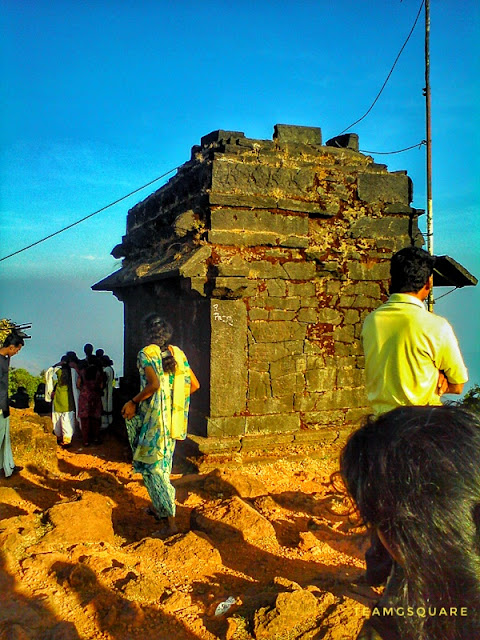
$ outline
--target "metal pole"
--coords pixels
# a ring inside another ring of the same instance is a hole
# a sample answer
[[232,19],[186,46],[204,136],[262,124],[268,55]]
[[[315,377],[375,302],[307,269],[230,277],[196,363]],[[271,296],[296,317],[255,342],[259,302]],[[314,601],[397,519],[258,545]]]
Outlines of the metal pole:
[[[432,189],[432,180],[431,117],[431,101],[430,76],[430,0],[425,0],[425,86],[424,93],[426,101],[426,169],[427,203],[427,249],[429,254],[433,255],[434,251],[433,246],[433,212]],[[428,299],[428,310],[433,313],[433,308],[434,302],[432,289],[429,294]]]

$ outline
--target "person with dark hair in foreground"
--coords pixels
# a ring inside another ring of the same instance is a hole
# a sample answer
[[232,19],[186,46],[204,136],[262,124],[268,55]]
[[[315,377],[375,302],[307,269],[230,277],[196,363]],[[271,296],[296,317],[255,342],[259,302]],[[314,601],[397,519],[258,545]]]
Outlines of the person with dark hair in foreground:
[[176,440],[182,440],[186,438],[190,396],[200,386],[191,369],[185,354],[177,347],[170,344],[172,329],[166,321],[154,312],[145,317],[143,324],[146,346],[138,354],[137,363],[141,380],[141,391],[123,406],[122,415],[126,421],[128,435],[133,454],[133,464],[135,471],[142,473],[143,479],[152,502],[153,509],[149,509],[149,513],[166,524],[169,533],[176,533],[175,516],[175,490],[170,481],[170,477]]
[[358,638],[364,640],[470,640],[480,637],[480,424],[479,418],[456,406],[437,407],[401,407],[375,418],[371,416],[364,426],[351,435],[341,454],[339,471],[364,523],[375,531],[395,562],[384,594],[376,605]]

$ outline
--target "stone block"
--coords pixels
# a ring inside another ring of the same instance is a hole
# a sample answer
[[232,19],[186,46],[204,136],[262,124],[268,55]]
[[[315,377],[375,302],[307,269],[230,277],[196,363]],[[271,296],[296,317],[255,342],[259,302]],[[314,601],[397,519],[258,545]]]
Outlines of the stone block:
[[360,341],[356,340],[352,342],[344,342],[338,341],[334,342],[334,352],[336,356],[344,357],[345,356],[353,356],[357,355],[361,353],[361,346]]
[[337,294],[339,293],[342,286],[341,282],[333,280],[328,280],[326,284],[326,292],[329,294]]
[[346,308],[350,308],[355,300],[355,296],[351,295],[349,296],[345,295],[341,295],[338,304],[339,307]]
[[355,221],[351,224],[349,232],[353,238],[402,238],[405,245],[410,243],[409,231],[410,222],[408,217],[384,217],[380,218],[364,217]]
[[290,356],[284,357],[275,361],[271,363],[270,368],[270,372],[272,379],[277,378],[300,371],[303,369],[305,362],[305,357],[296,355],[294,356]]
[[289,142],[318,145],[322,145],[322,136],[321,129],[317,127],[298,126],[294,125],[276,124],[274,127],[273,139],[282,143]]
[[211,281],[214,285],[214,286],[211,292],[212,297],[221,298],[242,298],[252,296],[256,290],[256,283],[244,277],[218,277]]
[[241,452],[244,453],[252,451],[261,451],[273,449],[279,446],[286,445],[293,442],[294,438],[294,434],[291,432],[287,432],[283,433],[272,433],[253,435],[245,435],[242,439]]
[[205,437],[189,434],[187,440],[193,450],[198,454],[198,453],[206,455],[224,452],[237,452],[241,449],[240,436],[218,437]]
[[284,343],[268,342],[255,342],[249,345],[249,356],[251,361],[256,362],[266,362],[271,363],[283,358],[303,354],[303,341],[289,341]]
[[248,276],[249,270],[249,266],[240,255],[235,255],[231,256],[222,256],[220,262],[215,265],[218,276],[231,276],[235,277],[244,276]]
[[[300,444],[321,444],[323,445],[330,444],[336,441],[338,437],[338,431],[334,428],[327,429],[323,428],[321,429],[303,429],[294,434],[294,442]],[[333,428],[335,423],[331,422]],[[329,411],[324,413],[330,413]],[[318,413],[314,415],[319,415]]]
[[329,410],[340,409],[350,409],[360,407],[364,407],[366,404],[366,396],[363,388],[361,389],[341,389],[326,392],[318,398],[315,407],[316,411],[325,409]]
[[390,265],[389,261],[381,262],[372,262],[374,263],[366,262],[362,263],[357,261],[347,261],[348,276],[353,280],[387,280],[390,276]]
[[286,432],[297,431],[300,427],[300,417],[296,414],[289,413],[289,414],[260,415],[256,416],[247,416],[246,421],[246,434],[259,433],[267,433]]
[[207,437],[221,438],[231,436],[240,436],[245,433],[246,419],[244,416],[231,416],[227,417],[223,417],[207,418]]
[[380,286],[377,282],[369,281],[364,281],[362,282],[357,282],[350,284],[344,286],[342,292],[345,295],[363,295],[371,297],[376,298],[380,296]]
[[308,280],[312,279],[315,275],[316,271],[315,264],[311,262],[285,262],[283,266],[288,278],[292,280]]
[[245,136],[244,132],[235,131],[219,130],[215,130],[206,135],[201,138],[201,146],[207,146],[215,142],[222,140],[227,140],[239,138],[244,138]]
[[[297,168],[275,166],[256,163],[236,162],[227,162],[222,156],[216,156],[212,166],[211,183],[212,192],[229,193],[241,193],[245,196],[275,196],[276,208],[295,211],[309,211],[303,205],[304,194],[313,188],[315,181],[315,170],[309,167]],[[294,209],[282,206],[282,196],[302,204],[302,209]],[[316,203],[304,203],[310,205]],[[251,206],[256,208],[255,203]]]
[[293,411],[293,395],[289,395],[287,396],[275,397],[263,399],[254,399],[248,400],[248,404],[247,407],[251,414],[256,415],[285,413],[289,413]]
[[295,235],[302,236],[308,236],[308,218],[305,216],[294,215],[294,216],[263,210],[239,209],[219,208],[211,212],[211,230],[230,230],[258,232],[270,232],[285,236]]
[[271,321],[267,322],[261,321],[251,323],[250,328],[253,337],[256,342],[274,342],[297,341],[303,341],[305,337],[306,327],[295,322],[287,321],[283,322],[279,321]]
[[308,246],[308,219],[303,216],[289,216],[264,210],[222,209],[211,211],[211,231],[209,231],[209,240],[214,243],[242,246],[280,245],[284,246],[303,247]]
[[324,307],[317,310],[317,322],[326,324],[337,325],[344,319],[340,311],[337,310],[330,307]]
[[269,320],[276,321],[284,320],[289,321],[296,319],[296,311],[280,310],[276,309],[269,312]]
[[355,299],[351,306],[352,308],[357,309],[366,309],[371,310],[375,308],[380,305],[380,300],[376,298],[373,298],[361,295],[357,295]]
[[307,412],[314,411],[316,407],[317,403],[319,399],[324,393],[308,392],[304,392],[295,394],[294,401],[294,411]]
[[410,202],[410,190],[409,179],[407,175],[399,174],[377,173],[359,173],[358,178],[358,196],[360,200],[371,203],[382,202],[387,204],[396,203],[400,203],[408,206]]
[[297,311],[300,307],[301,303],[300,298],[296,297],[283,297],[285,298],[277,297],[272,297],[268,299],[267,303],[269,307],[281,310],[290,310]]
[[249,270],[248,277],[254,279],[261,279],[278,278],[287,279],[288,277],[281,264],[268,261],[259,260],[249,264]]
[[305,386],[305,379],[302,373],[294,372],[283,376],[272,378],[272,395],[275,397],[279,397],[286,394],[294,394],[303,390]]
[[340,368],[337,371],[337,387],[341,388],[348,387],[361,387],[364,383],[364,375],[363,370],[352,368],[348,369]]
[[336,383],[336,376],[337,372],[336,369],[310,369],[305,372],[306,388],[307,392],[317,392],[328,391],[334,388]]
[[277,200],[274,196],[247,195],[236,193],[229,193],[211,191],[208,195],[208,201],[211,206],[220,205],[239,207],[246,207],[254,209],[275,209],[277,205]]
[[360,426],[365,418],[372,413],[370,407],[360,407],[362,408],[348,409],[345,416],[345,421]]
[[351,325],[347,325],[342,327],[336,327],[333,336],[335,341],[350,343],[354,340],[354,327]]
[[304,308],[300,309],[297,315],[297,319],[299,322],[312,323],[316,323],[318,320],[318,313],[316,309],[310,308]]
[[345,324],[355,324],[359,322],[360,316],[359,312],[357,310],[353,309],[347,309],[345,313],[344,320]]
[[317,308],[319,304],[319,300],[315,297],[301,297],[300,301],[301,305],[301,307],[310,308]]
[[[334,425],[343,424],[345,417],[344,411],[340,410],[326,410],[322,411],[313,411],[302,413],[302,423],[314,429],[318,432],[318,427],[323,427],[326,425]],[[329,430],[321,429],[321,433],[330,433],[335,440],[336,434],[335,429]]]
[[[327,218],[336,215],[339,209],[333,210],[318,202],[314,202],[302,200],[298,200],[291,198],[278,198],[276,206],[279,209],[292,212],[307,213],[311,217]],[[306,188],[311,188],[312,185],[306,185]]]
[[260,399],[260,398],[272,397],[272,389],[268,372],[259,372],[254,370],[250,370],[248,378],[248,398]]
[[240,300],[211,300],[211,351],[210,374],[210,417],[224,417],[240,413],[246,409],[247,374],[247,314],[245,304]]
[[251,308],[248,313],[249,314],[249,318],[251,321],[260,320],[268,320],[269,318],[269,311],[265,309],[253,308]]
[[[320,355],[307,355],[305,361],[305,370],[316,369],[321,369],[325,368],[327,360],[324,356]],[[331,365],[333,369],[336,363],[332,361]],[[334,360],[330,358],[329,360]]]
[[312,282],[298,283],[288,282],[288,295],[293,296],[308,297],[315,296],[315,284]]
[[359,148],[359,139],[357,134],[353,133],[347,133],[335,137],[328,140],[325,144],[327,146],[339,148],[347,148],[358,152]]
[[287,285],[284,279],[269,279],[266,284],[267,291],[269,296],[274,297],[282,297],[286,296],[287,292]]

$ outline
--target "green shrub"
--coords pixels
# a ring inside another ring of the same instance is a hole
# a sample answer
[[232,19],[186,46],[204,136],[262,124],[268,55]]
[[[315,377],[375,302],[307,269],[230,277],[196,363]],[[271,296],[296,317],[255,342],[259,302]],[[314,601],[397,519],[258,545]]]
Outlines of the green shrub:
[[10,367],[9,374],[9,384],[8,390],[9,392],[9,397],[15,393],[19,386],[25,387],[31,401],[39,383],[45,382],[44,376],[34,376],[25,369],[21,368]]
[[461,405],[465,408],[475,413],[480,414],[480,385],[476,384],[466,393],[461,402]]

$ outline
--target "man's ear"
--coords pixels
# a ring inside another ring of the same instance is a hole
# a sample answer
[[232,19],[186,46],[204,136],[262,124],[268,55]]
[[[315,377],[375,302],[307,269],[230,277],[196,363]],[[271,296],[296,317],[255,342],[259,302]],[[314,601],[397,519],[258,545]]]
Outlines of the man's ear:
[[432,290],[433,288],[433,273],[428,279],[425,286],[428,292]]

